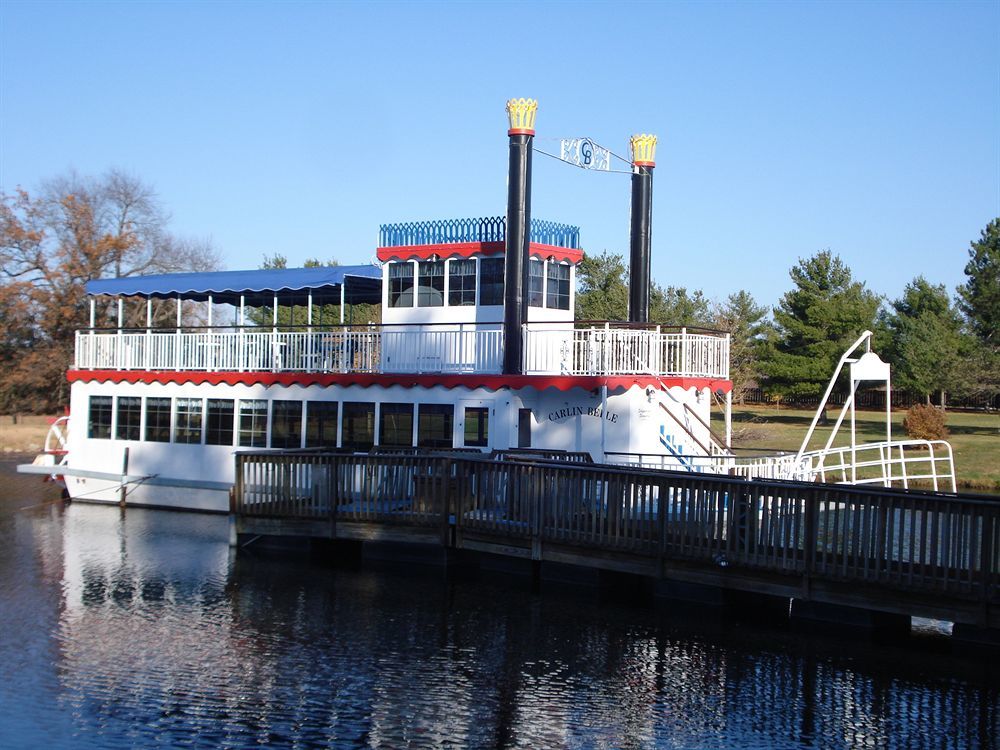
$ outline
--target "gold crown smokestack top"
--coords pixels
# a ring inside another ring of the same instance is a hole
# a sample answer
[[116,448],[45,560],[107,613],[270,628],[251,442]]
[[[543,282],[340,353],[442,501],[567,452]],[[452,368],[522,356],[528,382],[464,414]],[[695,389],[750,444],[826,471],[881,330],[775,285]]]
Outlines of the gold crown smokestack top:
[[532,152],[537,108],[537,100],[520,98],[508,100],[506,106],[509,122],[509,160],[505,250],[504,355],[504,374],[522,374],[522,327],[527,321],[527,298],[525,294],[528,284],[528,259],[530,235],[531,181]]
[[650,271],[651,219],[652,170],[655,166],[655,151],[658,139],[655,135],[637,134],[629,138],[630,154],[633,166],[631,200],[629,322],[647,323],[649,318]]

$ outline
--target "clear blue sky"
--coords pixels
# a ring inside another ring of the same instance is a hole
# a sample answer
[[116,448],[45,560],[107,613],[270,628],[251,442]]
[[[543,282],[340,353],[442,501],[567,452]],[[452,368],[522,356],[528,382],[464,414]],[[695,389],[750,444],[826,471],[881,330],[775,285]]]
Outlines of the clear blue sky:
[[[122,167],[156,187],[178,234],[213,238],[229,268],[257,267],[264,254],[283,253],[295,265],[310,257],[366,263],[374,253],[379,222],[504,214],[506,157],[505,100],[516,95],[538,98],[538,147],[548,138],[586,135],[622,154],[630,133],[651,131],[660,137],[654,183],[653,276],[658,282],[702,290],[717,300],[743,287],[768,306],[790,287],[787,271],[797,260],[829,247],[873,290],[894,298],[917,273],[952,289],[962,281],[969,243],[1000,210],[1000,3],[733,3],[729,4],[465,3],[25,3],[2,0],[0,16],[0,188],[31,187],[72,167],[85,175]],[[581,225],[585,249],[628,252],[629,177],[584,172],[535,155],[533,216]]]

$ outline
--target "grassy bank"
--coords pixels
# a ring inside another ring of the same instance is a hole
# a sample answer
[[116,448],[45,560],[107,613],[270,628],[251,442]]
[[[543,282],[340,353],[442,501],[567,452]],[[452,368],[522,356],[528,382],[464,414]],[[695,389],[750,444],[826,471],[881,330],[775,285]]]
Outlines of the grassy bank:
[[[1000,491],[1000,414],[994,413],[947,412],[947,425],[951,433],[949,441],[953,447],[959,487],[968,490]],[[814,415],[812,411],[767,407],[743,408],[733,407],[734,444],[738,447],[758,447],[791,451],[797,450]],[[859,442],[884,440],[884,413],[865,411],[857,414],[857,429]],[[810,448],[822,448],[830,434],[830,427],[818,427],[810,443]],[[905,439],[902,423],[906,411],[899,411],[892,414],[893,438]],[[836,444],[843,445],[849,442],[849,428],[845,425]],[[828,413],[832,421],[836,417],[837,411],[832,409]],[[722,427],[720,414],[717,426]]]
[[0,453],[36,453],[42,450],[47,432],[53,417],[32,415],[28,416],[18,415],[15,422],[13,416],[3,414],[0,418]]

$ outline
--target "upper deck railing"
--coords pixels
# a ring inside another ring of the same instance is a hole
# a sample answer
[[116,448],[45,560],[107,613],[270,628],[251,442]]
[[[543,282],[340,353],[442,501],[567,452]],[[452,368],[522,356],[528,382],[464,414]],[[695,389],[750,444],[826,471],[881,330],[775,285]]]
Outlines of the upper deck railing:
[[[385,247],[458,243],[467,242],[504,242],[506,234],[506,217],[486,217],[398,223],[379,225],[379,247]],[[532,218],[530,225],[530,241],[565,248],[580,249],[580,230],[576,226]]]
[[[287,331],[256,328],[183,330],[88,330],[76,332],[75,369],[91,370],[373,373],[460,373],[498,374],[502,371],[503,336],[500,324],[442,324],[438,325],[389,325],[348,328],[316,328]],[[728,335],[678,330],[600,327],[578,328],[529,323],[525,328],[524,373],[532,375],[654,375],[664,377],[703,377],[728,379]]]

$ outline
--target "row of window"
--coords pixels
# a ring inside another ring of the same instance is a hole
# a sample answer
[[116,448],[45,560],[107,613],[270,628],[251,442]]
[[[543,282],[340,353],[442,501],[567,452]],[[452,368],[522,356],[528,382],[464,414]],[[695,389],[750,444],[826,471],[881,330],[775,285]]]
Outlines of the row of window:
[[[391,262],[388,269],[388,307],[430,307],[447,306],[503,305],[504,299],[504,258],[483,258],[479,259],[454,259],[441,261]],[[531,258],[529,264],[528,302],[530,306],[570,310],[570,265]]]
[[[142,440],[152,442],[200,444],[233,446],[263,448],[337,447],[341,447],[356,450],[368,450],[375,446],[445,448],[454,448],[454,404],[389,403],[242,399],[89,396],[88,437],[98,439]],[[471,447],[488,447],[489,410],[485,407],[465,407],[463,445]]]

